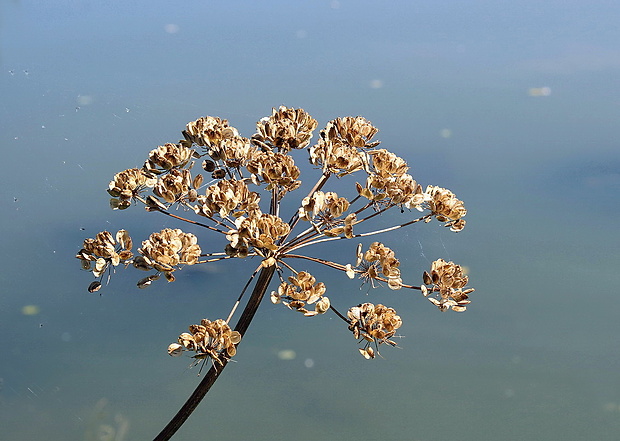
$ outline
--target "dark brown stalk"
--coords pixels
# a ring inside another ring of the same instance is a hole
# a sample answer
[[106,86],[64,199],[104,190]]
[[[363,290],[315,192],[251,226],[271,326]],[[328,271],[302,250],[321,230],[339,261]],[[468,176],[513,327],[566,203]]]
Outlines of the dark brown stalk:
[[[215,382],[227,364],[227,360],[223,359],[221,366],[216,363],[210,368],[205,377],[199,384],[183,406],[161,432],[154,439],[154,441],[168,441],[185,422],[196,408]],[[255,286],[252,292],[251,296],[236,325],[235,330],[244,336],[262,300],[272,278],[275,272],[276,266],[272,266],[261,269]]]

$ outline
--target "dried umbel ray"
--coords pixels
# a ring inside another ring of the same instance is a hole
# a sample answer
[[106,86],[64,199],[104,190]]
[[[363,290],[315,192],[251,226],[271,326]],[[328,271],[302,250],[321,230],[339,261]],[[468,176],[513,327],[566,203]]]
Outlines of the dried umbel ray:
[[[249,138],[244,137],[224,119],[208,116],[189,123],[183,133],[184,138],[176,143],[167,143],[152,150],[141,168],[131,168],[117,173],[109,184],[110,207],[121,210],[141,204],[150,212],[203,228],[210,235],[208,239],[170,227],[151,234],[134,253],[130,236],[124,229],[114,235],[105,231],[86,241],[76,257],[82,260],[83,268],[92,271],[97,280],[89,285],[89,292],[99,291],[119,265],[150,272],[137,283],[141,289],[163,276],[169,283],[175,280],[174,273],[189,265],[208,265],[220,260],[244,258],[260,262],[233,305],[227,319],[202,320],[200,325],[193,325],[168,347],[169,354],[175,356],[191,351],[197,359],[211,358],[215,377],[232,357],[273,277],[277,275],[281,283],[271,294],[271,301],[312,317],[332,312],[342,319],[361,345],[360,352],[366,358],[374,358],[381,344],[396,345],[392,339],[403,322],[392,307],[367,302],[352,306],[343,314],[337,308],[338,296],[327,297],[330,288],[309,272],[308,267],[317,264],[341,271],[351,279],[358,278],[374,287],[386,285],[393,290],[418,290],[441,310],[465,311],[473,288],[466,288],[468,279],[459,265],[439,259],[423,274],[421,286],[408,284],[402,280],[411,270],[402,268],[393,250],[378,240],[362,246],[366,237],[383,235],[420,222],[427,223],[435,219],[456,233],[464,228],[466,211],[463,202],[447,189],[428,185],[425,190],[410,174],[406,161],[388,150],[377,148],[380,142],[374,138],[379,130],[363,117],[337,118],[329,122],[312,144],[317,121],[303,110],[282,106],[257,122],[257,132]],[[342,263],[301,252],[319,243],[351,240],[355,263]],[[312,185],[311,177],[303,176],[293,156],[305,156],[297,150],[306,150],[316,180],[308,193],[299,194],[303,180]],[[401,223],[387,228],[373,229],[372,220],[393,208],[405,218]],[[246,291],[260,271],[253,291],[234,329],[229,324]],[[291,209],[287,217],[282,215],[285,200]],[[199,240],[215,248],[206,252],[199,244]],[[328,188],[328,184],[337,184],[338,193]]]

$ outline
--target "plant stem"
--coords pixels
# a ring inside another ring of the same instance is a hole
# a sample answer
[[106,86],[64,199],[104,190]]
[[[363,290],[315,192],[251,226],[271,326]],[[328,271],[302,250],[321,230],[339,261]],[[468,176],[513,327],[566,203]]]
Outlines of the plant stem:
[[[221,359],[221,366],[215,361],[203,380],[199,384],[183,406],[161,432],[154,439],[154,441],[166,441],[170,439],[189,417],[213,385],[227,364],[227,359]],[[258,279],[246,306],[237,323],[235,330],[244,336],[262,300],[276,269],[276,264],[262,269],[261,269]]]

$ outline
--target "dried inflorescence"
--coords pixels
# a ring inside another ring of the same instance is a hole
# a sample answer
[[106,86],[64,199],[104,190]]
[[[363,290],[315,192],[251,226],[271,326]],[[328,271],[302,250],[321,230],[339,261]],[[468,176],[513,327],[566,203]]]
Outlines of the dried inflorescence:
[[[126,230],[119,230],[114,237],[109,231],[104,231],[97,234],[95,238],[86,239],[83,244],[83,248],[77,253],[76,257],[81,260],[83,270],[92,270],[94,277],[101,278],[108,269],[112,266],[116,267],[122,263],[127,263],[133,258],[132,247],[132,240]],[[91,283],[88,290],[92,292],[98,291],[101,287],[101,281],[96,281]],[[96,263],[92,269],[92,262]]]
[[279,152],[287,152],[293,149],[301,149],[308,146],[312,137],[313,132],[317,126],[318,122],[302,109],[295,109],[282,106],[277,109],[273,108],[271,116],[263,118],[257,122],[257,132],[252,138],[252,142],[264,150],[275,150]]
[[361,170],[369,171],[369,156],[366,151],[377,146],[380,142],[371,140],[379,130],[363,117],[347,117],[334,119],[328,123],[325,129],[321,130],[319,141],[310,150],[310,159],[313,164],[321,166],[325,173],[335,173],[341,176]]
[[379,145],[380,141],[371,141],[375,134],[378,133],[378,129],[372,125],[372,123],[360,116],[352,117],[337,118],[329,122],[322,133],[322,137],[330,141],[345,145],[362,149],[371,149]]
[[238,169],[245,166],[260,153],[259,149],[251,144],[249,139],[241,136],[233,136],[233,137],[222,140],[219,149],[210,155],[214,160],[219,160],[223,162],[225,166],[232,168]]
[[421,186],[408,174],[394,175],[374,173],[370,173],[366,181],[366,186],[364,187],[357,183],[357,190],[360,195],[375,203],[380,203],[384,205],[391,206],[399,205],[409,209],[414,208],[422,210],[421,206],[426,199]]
[[311,196],[304,198],[298,211],[299,219],[311,222],[315,229],[328,237],[335,237],[343,235],[347,238],[353,238],[353,226],[357,220],[357,215],[354,213],[349,213],[345,218],[340,217],[349,210],[350,204],[346,198],[340,197],[334,192],[327,192],[317,191]]
[[360,278],[367,282],[374,283],[375,280],[380,281],[387,281],[389,289],[398,290],[402,288],[403,284],[399,267],[401,262],[395,257],[394,251],[379,242],[373,242],[366,252],[362,252],[362,244],[359,245],[357,251],[357,261],[355,267],[349,264],[345,267],[347,274],[350,278],[354,278],[357,272]]
[[277,186],[283,190],[281,197],[287,192],[297,189],[302,184],[299,179],[300,173],[299,167],[295,166],[293,158],[286,154],[267,151],[258,153],[247,165],[247,170],[255,176],[255,177],[268,184],[266,189],[271,190]]
[[124,209],[130,206],[133,199],[138,197],[143,190],[154,187],[157,181],[156,178],[143,170],[135,168],[117,173],[109,184],[108,189],[108,193],[113,197],[110,203],[113,209]]
[[143,169],[151,173],[159,173],[176,168],[182,168],[188,165],[192,158],[195,151],[180,142],[179,144],[167,143],[162,146],[159,146],[150,152],[148,159],[144,164]]
[[179,202],[188,196],[193,184],[190,170],[186,169],[173,169],[158,180],[153,190],[154,194],[169,203]]
[[166,228],[158,233],[152,233],[148,239],[142,242],[142,246],[138,251],[143,257],[147,265],[159,271],[166,273],[170,273],[176,270],[179,265],[192,265],[197,263],[201,253],[200,247],[197,243],[197,237],[190,233],[185,233],[179,229],[170,229]]
[[216,117],[206,116],[187,124],[186,129],[183,133],[186,140],[197,145],[208,149],[212,149],[215,157],[215,150],[218,150],[222,141],[228,139],[239,136],[237,129],[229,125],[227,120]]
[[385,306],[381,304],[363,303],[348,310],[347,315],[349,321],[349,328],[353,333],[356,339],[362,339],[365,343],[364,347],[359,349],[360,352],[366,359],[375,357],[375,352],[371,345],[373,342],[376,348],[381,344],[385,343],[394,346],[397,344],[390,339],[395,335],[397,329],[402,325],[402,321],[394,309]]
[[[324,296],[326,289],[324,282],[317,282],[314,276],[307,272],[302,271],[288,278],[288,282],[282,281],[277,291],[272,291],[271,296],[271,301],[276,304],[282,303],[291,309],[296,310],[302,313],[306,316],[313,316],[327,312],[330,307],[330,301],[328,297]],[[315,308],[312,312],[306,308],[306,305],[315,304]]]
[[260,197],[259,193],[250,191],[244,181],[238,180],[228,180],[224,179],[206,188],[205,195],[197,196],[197,204],[193,207],[196,213],[203,216],[210,217],[217,213],[221,218],[225,218],[231,215],[236,218],[246,214],[258,212],[260,209],[259,205]]
[[401,176],[407,172],[409,168],[405,160],[392,153],[385,149],[376,149],[368,152],[371,158],[371,163],[373,172],[382,177],[395,176]]
[[212,321],[203,318],[200,325],[193,325],[189,326],[189,333],[181,333],[178,339],[178,343],[173,343],[169,345],[168,350],[169,355],[174,356],[179,356],[185,351],[189,351],[197,353],[192,358],[200,359],[211,358],[213,362],[222,365],[224,360],[228,359],[236,354],[236,345],[241,341],[241,333],[232,330],[226,321],[219,319]]
[[[468,295],[475,290],[472,288],[464,289],[468,282],[468,277],[466,276],[462,267],[452,262],[446,262],[442,259],[438,259],[432,263],[430,274],[425,271],[423,275],[424,283],[422,290],[423,294],[435,305],[442,311],[450,309],[459,312],[465,311],[467,305],[471,302]],[[434,292],[439,292],[439,299],[432,296]],[[432,287],[428,288],[424,285],[430,285]]]
[[349,209],[350,203],[345,197],[339,197],[337,193],[333,192],[328,192],[316,191],[310,196],[303,199],[299,211],[299,218],[306,221],[317,220],[317,214],[320,222],[326,218],[338,218]]
[[276,244],[277,240],[290,232],[290,228],[289,224],[283,221],[280,217],[273,215],[257,211],[246,217],[240,216],[235,222],[236,229],[230,229],[226,236],[230,243],[227,245],[225,250],[228,255],[235,257],[247,257],[250,247],[254,247],[257,253],[265,257],[272,256],[278,248]]
[[[278,272],[281,282],[271,299],[309,317],[332,311],[345,321],[356,337],[364,340],[365,346],[359,351],[367,358],[374,358],[376,349],[381,343],[396,344],[391,340],[402,321],[392,308],[366,303],[351,308],[346,315],[340,314],[325,294],[327,287],[308,272],[296,270],[291,261],[302,259],[343,271],[352,279],[358,277],[373,287],[387,285],[391,290],[418,289],[441,310],[464,311],[472,291],[460,266],[440,259],[434,262],[430,272],[424,274],[424,286],[414,286],[403,282],[400,262],[390,248],[381,242],[372,242],[364,252],[362,244],[358,245],[356,266],[301,254],[297,250],[320,243],[364,237],[396,230],[418,222],[430,222],[434,217],[455,232],[464,229],[467,210],[450,190],[434,186],[422,187],[412,176],[406,161],[389,150],[376,148],[380,142],[375,139],[378,129],[362,116],[339,118],[329,121],[313,145],[312,138],[318,122],[303,110],[281,106],[257,122],[255,134],[249,138],[243,136],[223,118],[205,116],[187,124],[181,141],[160,145],[151,151],[142,167],[125,170],[115,175],[108,188],[113,208],[126,208],[135,203],[143,203],[148,211],[167,215],[170,222],[183,221],[220,236],[215,251],[202,254],[195,235],[168,227],[144,240],[137,256],[132,255],[129,235],[123,229],[114,237],[108,232],[99,233],[95,239],[87,239],[77,256],[88,270],[94,264],[93,274],[100,279],[89,286],[91,292],[100,289],[103,274],[122,264],[154,273],[137,282],[140,288],[146,287],[163,274],[168,281],[174,281],[174,273],[184,266],[233,258],[258,257],[261,261],[260,268]],[[203,320],[202,325],[192,325],[168,351],[173,355],[193,350],[197,359],[210,357],[219,364],[233,356],[240,337],[222,320],[211,322]],[[316,183],[304,182],[311,190],[294,205],[289,217],[281,215],[283,197],[302,186],[301,171],[292,156],[298,149],[307,149],[311,163],[320,169]],[[418,218],[408,218],[400,225],[379,229],[366,228],[370,221],[393,207],[408,216],[414,210],[422,212]],[[337,193],[327,187],[327,181],[357,172],[361,177]],[[186,218],[187,213],[200,216],[197,221]],[[282,274],[286,269],[292,272],[287,281]],[[194,167],[196,159],[203,167]]]
[[441,222],[446,222],[445,226],[448,226],[453,231],[457,232],[463,229],[466,221],[462,219],[467,213],[463,202],[457,198],[451,191],[440,187],[429,185],[424,193],[427,197],[425,201],[432,214]]

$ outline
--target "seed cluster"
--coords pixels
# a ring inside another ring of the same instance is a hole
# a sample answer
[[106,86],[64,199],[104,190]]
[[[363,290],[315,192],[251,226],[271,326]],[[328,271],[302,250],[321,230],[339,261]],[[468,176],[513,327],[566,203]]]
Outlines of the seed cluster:
[[278,109],[273,108],[271,116],[263,118],[257,122],[257,132],[252,138],[252,142],[260,147],[264,150],[274,150],[287,152],[293,149],[302,149],[308,146],[312,137],[312,133],[318,125],[317,121],[302,109],[287,108],[282,106]]
[[205,194],[197,197],[197,204],[193,206],[195,212],[200,215],[207,217],[211,217],[216,213],[223,219],[230,215],[237,218],[243,215],[259,213],[260,209],[259,205],[260,197],[259,193],[250,190],[244,181],[238,180],[223,179],[206,188]]
[[277,216],[259,212],[250,217],[239,217],[235,222],[236,229],[231,229],[225,236],[230,243],[226,246],[225,252],[230,256],[237,257],[247,257],[250,247],[254,247],[257,252],[264,255],[270,255],[279,248],[275,243],[279,238],[288,234],[290,230],[290,226]]
[[[282,303],[291,309],[297,310],[307,316],[313,316],[319,314],[324,314],[330,307],[330,302],[328,297],[324,296],[326,288],[323,282],[317,283],[315,278],[311,274],[301,271],[297,275],[288,277],[288,282],[283,281],[280,285],[277,291],[272,291],[271,296],[271,301],[276,304]],[[316,304],[314,311],[307,310],[306,305]]]
[[[271,293],[271,300],[310,317],[332,312],[345,322],[354,335],[364,343],[360,351],[365,358],[374,358],[381,344],[395,345],[393,338],[402,321],[393,309],[381,304],[363,303],[341,314],[326,294],[326,285],[315,278],[304,265],[321,265],[344,272],[350,279],[359,278],[373,287],[386,285],[393,290],[419,290],[441,310],[465,311],[472,288],[467,288],[468,279],[460,265],[438,259],[423,277],[424,284],[418,287],[402,281],[410,270],[398,260],[394,251],[382,242],[370,240],[357,246],[355,266],[298,252],[316,244],[353,239],[365,241],[367,237],[392,232],[415,223],[425,223],[435,218],[453,231],[461,231],[465,225],[466,210],[463,202],[447,189],[430,185],[424,189],[413,177],[405,160],[387,149],[378,147],[377,128],[362,116],[337,118],[327,123],[313,144],[312,138],[318,123],[305,110],[280,106],[256,123],[256,134],[244,138],[226,119],[210,116],[201,117],[187,124],[179,142],[162,144],[151,150],[141,168],[131,168],[116,174],[108,187],[111,208],[123,209],[143,203],[147,211],[164,215],[169,225],[176,221],[190,224],[193,232],[199,229],[212,235],[208,243],[216,248],[203,253],[196,235],[177,228],[166,228],[151,234],[134,255],[130,235],[123,229],[114,236],[106,230],[87,240],[76,257],[98,279],[88,287],[91,292],[100,290],[105,274],[109,276],[121,265],[149,272],[137,285],[143,289],[163,276],[170,282],[174,281],[176,272],[188,265],[205,264],[232,258],[258,259],[262,268],[270,268],[281,279],[278,288]],[[235,312],[236,304],[228,320],[202,321],[168,348],[172,356],[191,350],[197,359],[211,358],[218,365],[234,355],[241,336],[227,325]],[[292,156],[304,149],[313,168],[318,170],[316,183],[304,181],[309,191],[287,206],[281,203],[302,186],[302,169]],[[402,223],[384,228],[372,227],[371,221],[393,208],[406,217]],[[328,181],[343,183],[337,192],[328,187]],[[293,208],[289,216],[281,215],[285,207]],[[357,172],[356,178],[347,176]]]
[[167,143],[162,146],[159,146],[150,152],[148,158],[143,167],[143,169],[153,173],[157,173],[161,171],[170,170],[174,168],[182,168],[188,165],[194,154],[194,150],[181,143],[176,144],[172,143]]
[[449,226],[451,230],[457,232],[463,229],[466,221],[462,218],[468,213],[462,201],[457,198],[451,191],[437,186],[428,186],[425,192],[427,196],[425,201],[432,214],[441,222],[447,222],[445,226]]
[[[464,289],[468,282],[468,277],[465,275],[462,267],[452,262],[447,262],[442,259],[438,259],[432,263],[430,274],[425,271],[423,275],[424,284],[422,287],[422,293],[435,305],[442,311],[449,309],[459,312],[465,311],[467,306],[470,302],[468,294],[474,291],[472,288]],[[439,292],[440,297],[438,299],[430,295],[435,292]],[[430,289],[424,285],[431,285]]]
[[239,332],[232,330],[225,320],[220,319],[213,321],[207,319],[203,319],[200,325],[193,325],[189,326],[189,333],[181,333],[178,339],[178,343],[173,343],[169,345],[168,350],[169,355],[174,356],[179,356],[185,351],[189,351],[197,353],[193,357],[197,359],[211,358],[214,363],[223,364],[223,360],[228,359],[236,354],[236,346],[241,340],[241,336]]
[[368,170],[368,155],[364,150],[376,147],[380,142],[371,140],[379,130],[363,117],[344,117],[330,121],[325,128],[321,131],[318,143],[309,149],[310,159],[313,164],[321,166],[324,172],[335,173],[341,176],[361,170]]
[[137,197],[144,189],[154,187],[158,180],[142,169],[133,168],[117,173],[109,184],[108,193],[113,197],[110,203],[113,209],[124,209],[129,207],[133,199]]
[[[132,240],[126,230],[119,230],[114,237],[109,231],[104,231],[97,234],[95,238],[86,239],[83,244],[83,248],[77,253],[76,257],[81,260],[82,268],[89,271],[92,269],[94,277],[102,277],[111,266],[115,267],[123,263],[129,263],[133,256],[132,250]],[[91,292],[97,292],[101,287],[101,281],[96,281],[91,283],[88,289]],[[94,269],[92,267],[92,262],[95,262]]]
[[200,246],[197,243],[197,237],[190,233],[185,233],[178,229],[165,229],[157,233],[152,233],[148,239],[142,242],[142,246],[138,251],[144,258],[147,264],[158,271],[165,272],[173,272],[178,265],[192,265],[198,262],[201,252]]
[[350,321],[349,328],[353,333],[356,339],[361,339],[366,342],[365,346],[359,349],[360,352],[366,359],[375,357],[375,352],[370,343],[377,345],[384,343],[394,346],[397,344],[390,339],[395,335],[397,329],[402,325],[402,321],[394,309],[385,306],[381,304],[364,303],[348,309],[347,316]]

